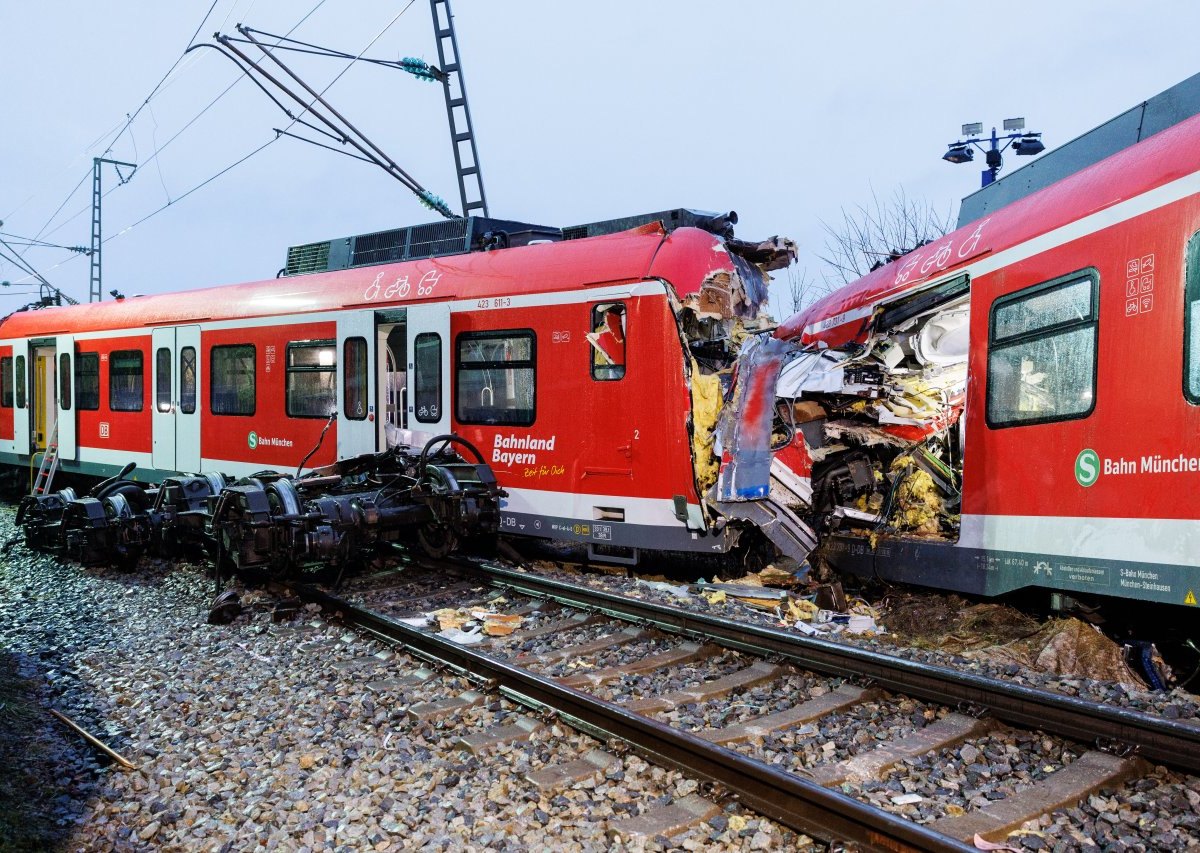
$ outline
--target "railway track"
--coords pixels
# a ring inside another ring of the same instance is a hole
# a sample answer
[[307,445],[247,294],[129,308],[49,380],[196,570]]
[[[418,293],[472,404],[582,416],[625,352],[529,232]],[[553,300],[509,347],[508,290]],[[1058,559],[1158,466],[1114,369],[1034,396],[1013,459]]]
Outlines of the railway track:
[[[994,841],[1056,809],[1069,809],[1099,790],[1150,774],[1149,759],[1192,773],[1200,771],[1200,727],[828,642],[637,600],[490,565],[454,562],[457,579],[435,592],[419,585],[397,593],[384,577],[357,587],[354,603],[314,587],[296,588],[301,597],[341,613],[345,621],[496,690],[534,712],[528,721],[481,734],[472,749],[528,737],[551,716],[596,737],[601,743],[631,748],[655,764],[680,770],[709,785],[713,797],[693,796],[609,825],[615,837],[671,835],[720,813],[720,797],[728,793],[758,812],[809,836],[881,850],[962,850],[977,836]],[[908,763],[929,754],[994,756],[1015,738],[1043,738],[1042,733],[1060,738],[1031,783],[1012,793],[964,806],[937,806],[937,818],[918,824],[903,813],[913,798],[900,793],[887,809],[863,800],[863,789],[896,784]],[[404,618],[442,607],[482,608],[503,595],[503,611],[522,618],[519,630],[477,646],[462,646]],[[541,790],[569,786],[602,773],[611,757],[600,750],[527,780]],[[864,720],[900,713],[922,718],[902,737],[864,745]],[[480,690],[411,712],[435,719],[482,701]],[[804,744],[819,729],[829,745],[814,763]],[[756,695],[772,704],[757,708]]]

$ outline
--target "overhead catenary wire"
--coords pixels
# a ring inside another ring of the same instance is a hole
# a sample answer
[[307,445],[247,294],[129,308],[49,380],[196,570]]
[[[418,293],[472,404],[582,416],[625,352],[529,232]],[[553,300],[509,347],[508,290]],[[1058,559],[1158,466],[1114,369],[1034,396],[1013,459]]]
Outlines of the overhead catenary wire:
[[[144,108],[159,91],[187,54],[186,48],[175,60],[167,71],[133,113],[127,114],[127,118],[124,124],[101,154],[102,158],[108,156],[121,138],[130,127]],[[91,175],[90,169],[70,191],[64,200],[50,217],[42,226],[35,235],[35,239],[41,237],[57,216],[79,189]],[[188,45],[192,43],[211,15],[219,0],[214,0],[188,40]]]
[[[361,158],[378,166],[416,195],[421,202],[447,218],[457,218],[445,202],[425,188],[324,98],[325,93],[356,63],[362,60],[364,54],[416,1],[410,0],[366,47],[356,55],[332,51],[326,54],[350,58],[350,63],[318,93],[276,55],[272,48],[253,36],[257,31],[240,24],[237,29],[245,38],[239,39],[219,34],[214,36],[231,60],[238,64],[249,77],[253,71],[303,108],[299,115],[294,114],[255,80],[260,87],[293,122],[283,130],[276,129],[277,134],[297,138],[325,148],[330,147],[287,132],[294,124],[299,123],[345,145],[349,145],[362,154]],[[253,44],[284,73],[307,92],[312,100],[307,100],[237,47],[239,43]],[[323,131],[302,119],[307,112],[333,132]],[[330,118],[317,108],[317,104],[335,118]]]
[[[129,114],[109,145],[101,156],[105,156],[112,151],[120,137],[128,128],[143,108],[147,107],[154,96],[170,85],[167,79],[189,52],[185,50],[134,113]],[[50,230],[46,230],[91,174],[89,169],[38,232],[37,236],[50,236],[90,210],[91,204],[86,205]],[[239,76],[161,146],[157,147],[147,158],[142,165],[155,161],[160,153],[188,129],[243,79]],[[328,1],[319,0],[299,21],[288,30],[289,34],[296,30]],[[209,10],[188,41],[189,47],[213,11],[211,6]],[[88,148],[93,148],[113,133],[114,127],[96,139]],[[113,187],[103,194],[102,199],[117,188]]]
[[[276,142],[284,134],[277,129],[276,135],[183,193],[137,220],[102,240],[100,244],[104,245],[122,236],[136,228],[148,220],[163,212],[175,204],[191,195],[258,154]],[[397,21],[413,4],[416,0],[410,0],[375,36],[363,49],[359,54],[364,53],[372,47]],[[352,67],[355,61],[351,60],[318,94],[323,95]],[[288,32],[291,33],[321,7],[327,0],[321,0]],[[80,255],[73,255],[48,268],[47,272],[52,271],[71,261]],[[303,123],[298,116],[284,130],[289,129],[297,123]],[[225,91],[232,87],[237,81],[235,80]],[[163,147],[175,138],[173,136]],[[210,103],[206,110],[213,105]],[[304,111],[308,111],[307,104]],[[22,279],[13,283],[20,283]],[[152,156],[156,156],[157,152]]]
[[[186,123],[161,145],[156,147],[139,165],[143,168],[157,161],[161,154],[220,101],[247,76],[243,72],[203,107]],[[49,237],[89,211],[91,207],[90,203],[82,207],[69,217],[44,234]],[[288,30],[289,35],[301,26],[324,5],[327,0],[319,0],[299,21]],[[102,200],[119,187],[114,186],[103,193]],[[189,45],[184,54],[189,54],[198,45]],[[89,170],[84,180],[91,174]]]
[[31,238],[25,237],[7,232],[0,231],[0,237],[7,238],[10,245],[38,246],[39,247],[61,249],[74,252],[90,252],[89,248],[81,246],[69,246]]

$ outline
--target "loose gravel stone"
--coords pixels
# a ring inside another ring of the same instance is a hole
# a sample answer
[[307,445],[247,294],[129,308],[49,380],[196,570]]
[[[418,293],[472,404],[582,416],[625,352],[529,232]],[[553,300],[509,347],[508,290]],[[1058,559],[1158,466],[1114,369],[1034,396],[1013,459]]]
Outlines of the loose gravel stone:
[[[608,850],[607,821],[640,814],[697,791],[695,781],[626,755],[604,774],[560,791],[542,792],[525,780],[525,773],[579,757],[602,745],[561,725],[546,725],[530,738],[475,757],[459,746],[460,737],[529,717],[499,696],[434,722],[413,721],[407,714],[408,705],[457,695],[471,687],[465,680],[440,674],[418,685],[403,681],[422,664],[329,621],[315,608],[304,607],[290,624],[272,624],[273,596],[237,585],[245,610],[230,626],[211,626],[205,621],[212,583],[201,567],[172,566],[145,558],[131,573],[64,565],[48,557],[23,554],[0,563],[0,583],[7,592],[0,627],[0,644],[34,704],[57,707],[138,764],[138,771],[116,770],[58,727],[35,724],[32,737],[49,748],[41,760],[30,747],[18,754],[42,780],[30,813],[43,824],[23,838],[27,849],[379,850],[537,849]],[[815,849],[813,842],[762,819],[751,834],[705,824],[665,843],[650,842],[645,849]],[[12,538],[11,509],[0,509],[0,537]],[[7,706],[0,711],[0,735],[10,732]],[[764,833],[771,847],[753,846]]]

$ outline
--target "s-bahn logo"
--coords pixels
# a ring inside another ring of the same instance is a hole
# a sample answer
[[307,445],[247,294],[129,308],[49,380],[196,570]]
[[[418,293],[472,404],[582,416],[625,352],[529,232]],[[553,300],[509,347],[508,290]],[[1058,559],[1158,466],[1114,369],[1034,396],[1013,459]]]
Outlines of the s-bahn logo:
[[1075,476],[1079,484],[1083,487],[1090,487],[1097,481],[1101,471],[1099,455],[1092,449],[1084,449],[1078,455],[1075,462]]
[[257,448],[258,444],[258,435],[254,430],[248,433],[247,439],[247,443],[248,447],[252,450]]

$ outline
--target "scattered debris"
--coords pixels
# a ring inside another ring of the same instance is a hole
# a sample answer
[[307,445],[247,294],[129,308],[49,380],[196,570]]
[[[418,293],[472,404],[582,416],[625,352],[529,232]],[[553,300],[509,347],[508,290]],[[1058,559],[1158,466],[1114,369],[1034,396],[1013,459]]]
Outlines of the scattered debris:
[[690,600],[693,598],[686,585],[674,585],[669,583],[656,581],[646,581],[638,578],[637,584],[646,586],[657,591],[665,592],[681,600]]
[[473,619],[468,611],[454,608],[443,608],[426,615],[436,621],[441,631],[444,632],[460,628]]
[[761,586],[727,583],[701,583],[696,585],[700,590],[712,590],[724,592],[728,596],[736,598],[751,605],[762,609],[773,610],[789,598],[789,593],[784,590],[769,589]]
[[240,599],[234,590],[226,590],[215,597],[210,606],[207,623],[214,625],[227,625],[231,623],[241,614],[242,610]]
[[920,795],[915,793],[909,793],[891,797],[891,802],[896,805],[901,806],[922,802],[925,798]]
[[844,613],[850,609],[840,580],[835,582],[818,585],[814,591],[814,602],[819,609],[831,610]]
[[[781,589],[764,586],[764,580],[774,580],[782,574],[765,570],[758,573],[750,573],[734,582],[707,582],[702,580],[691,587],[711,605],[738,604],[773,613],[778,617],[782,626],[792,627],[806,635],[835,634],[844,631],[855,634],[881,632],[876,611],[865,602],[860,601],[850,606],[839,582],[810,586],[803,590],[795,588]],[[647,583],[651,587],[673,589],[668,585]]]
[[[441,632],[438,636],[444,636],[456,642],[462,642],[455,637],[478,634],[479,629],[488,636],[506,636],[514,632],[521,624],[523,616],[504,614],[491,610],[464,608],[444,608],[420,616],[397,620],[412,627],[423,628],[436,623]],[[495,604],[505,600],[497,599],[489,604]]]
[[292,620],[300,611],[302,604],[301,599],[293,597],[279,600],[275,603],[272,613],[272,621],[276,623]]
[[136,769],[137,766],[116,752],[65,715],[55,709],[50,709],[50,713],[80,735],[88,742],[100,750],[120,765],[128,769]]
[[513,615],[490,612],[476,612],[472,614],[482,622],[483,633],[489,636],[506,636],[513,633],[521,624],[522,619],[521,615]]
[[457,628],[451,628],[440,631],[437,636],[455,643],[466,646],[480,644],[484,639],[483,633],[477,631],[464,631]]
[[795,587],[802,584],[807,573],[807,569],[803,568],[799,564],[795,564],[795,570],[791,571],[779,565],[771,564],[758,573],[758,578],[764,586],[779,587]]
[[1085,675],[1089,678],[1111,681],[1130,688],[1142,688],[1142,681],[1127,664],[1121,646],[1103,634],[1098,628],[1073,617],[1050,620],[1040,630],[1028,637],[999,646],[990,647],[964,653],[964,657],[982,659],[992,663],[1005,664],[1013,663],[1038,671],[1062,675]]
[[946,652],[1000,666],[1016,665],[1040,672],[1113,681],[1129,687],[1142,687],[1142,681],[1127,664],[1122,647],[1091,625],[1076,618],[1059,618],[1043,623],[1011,606],[995,602],[972,603],[958,596],[938,594],[912,594],[896,597],[886,608],[887,624],[902,644]]

